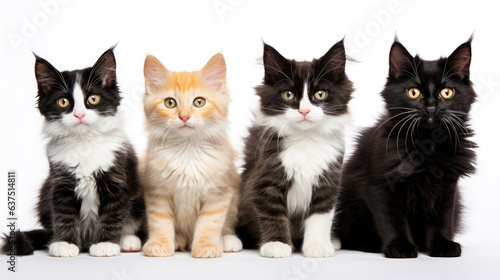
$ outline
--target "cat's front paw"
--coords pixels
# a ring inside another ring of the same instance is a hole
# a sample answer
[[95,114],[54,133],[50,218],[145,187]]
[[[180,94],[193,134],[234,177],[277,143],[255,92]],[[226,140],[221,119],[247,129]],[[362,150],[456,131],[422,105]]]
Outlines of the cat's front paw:
[[145,244],[143,248],[143,252],[145,256],[156,257],[168,257],[173,255],[175,249],[173,244],[169,242],[159,241],[154,240],[150,240],[145,243]]
[[64,242],[54,242],[49,245],[49,254],[50,256],[59,257],[73,257],[78,256],[80,250],[79,249],[75,244]]
[[341,242],[339,238],[337,237],[333,237],[332,239],[332,243],[334,247],[335,250],[337,250],[341,249]]
[[216,258],[221,256],[223,250],[221,246],[214,244],[199,245],[193,244],[191,252],[193,257],[198,258]]
[[458,243],[452,241],[444,240],[439,240],[441,241],[437,241],[433,242],[432,246],[429,251],[429,256],[434,257],[460,257],[461,255],[461,245]]
[[229,234],[223,236],[224,252],[237,252],[241,251],[243,247],[242,244],[241,240],[235,235],[229,235]]
[[335,251],[334,246],[329,240],[328,242],[321,240],[317,240],[307,243],[303,244],[302,249],[303,253],[305,257],[320,258],[331,257],[333,256]]
[[386,258],[416,258],[418,255],[418,249],[415,245],[410,242],[406,240],[397,240],[390,243],[386,246],[384,247],[383,252]]
[[110,242],[99,242],[101,243],[94,244],[89,248],[89,252],[90,256],[99,257],[109,257],[116,256],[120,254],[120,247],[118,244]]
[[122,252],[136,252],[140,251],[141,247],[141,241],[137,236],[133,235],[126,235],[121,238],[120,243],[120,247]]
[[292,248],[290,245],[277,241],[275,242],[268,242],[261,246],[260,251],[260,252],[263,257],[274,258],[284,258],[291,257],[292,253]]

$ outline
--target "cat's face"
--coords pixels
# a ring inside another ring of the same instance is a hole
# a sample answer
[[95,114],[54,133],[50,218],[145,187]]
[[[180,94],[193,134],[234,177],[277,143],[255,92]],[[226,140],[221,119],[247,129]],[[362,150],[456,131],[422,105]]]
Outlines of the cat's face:
[[161,133],[172,132],[190,135],[194,133],[208,133],[212,130],[220,129],[220,125],[225,124],[228,110],[229,96],[225,87],[226,67],[223,55],[219,53],[212,57],[202,70],[191,72],[174,72],[167,70],[158,59],[150,55],[145,59],[144,71],[146,87],[146,93],[144,97],[144,108],[149,128]]
[[38,106],[39,110],[46,120],[46,132],[57,134],[84,134],[96,132],[105,132],[115,127],[114,117],[121,102],[116,80],[116,63],[112,48],[104,53],[91,68],[80,70],[60,72],[47,61],[37,56],[35,66],[35,73],[38,85]]
[[409,126],[416,126],[430,129],[444,126],[452,127],[462,125],[467,119],[471,106],[476,96],[469,78],[469,68],[471,60],[471,40],[461,45],[448,57],[432,61],[422,60],[419,56],[412,57],[402,44],[396,41],[391,48],[390,57],[390,70],[386,86],[382,94],[385,100],[390,115],[396,120],[401,121],[400,125],[405,123]]
[[347,113],[347,106],[353,90],[352,83],[345,74],[345,68],[346,58],[343,41],[339,41],[322,57],[309,62],[299,62],[284,58],[279,52],[265,43],[263,59],[265,71],[264,83],[257,88],[257,93],[260,97],[261,112],[265,115],[267,120],[273,120],[273,126],[278,126],[282,128],[294,128],[302,130],[307,130],[319,127],[324,128],[333,123],[332,120],[339,116]]

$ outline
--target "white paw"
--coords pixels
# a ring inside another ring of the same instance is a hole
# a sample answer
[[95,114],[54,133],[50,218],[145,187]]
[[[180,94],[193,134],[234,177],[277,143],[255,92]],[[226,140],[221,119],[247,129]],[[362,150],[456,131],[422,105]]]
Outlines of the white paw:
[[223,237],[223,248],[224,252],[238,252],[242,250],[242,243],[239,238],[235,235],[226,235],[224,236]]
[[337,250],[341,249],[341,242],[339,238],[335,237],[332,238],[332,243],[335,250]]
[[49,245],[49,255],[56,257],[73,257],[78,256],[79,252],[79,248],[75,245],[70,243],[64,242],[54,242]]
[[92,256],[97,257],[107,257],[116,256],[120,254],[120,247],[118,244],[109,242],[100,242],[100,243],[92,245],[89,250],[89,254]]
[[263,257],[274,258],[280,258],[291,257],[292,252],[292,248],[290,245],[282,243],[283,242],[268,242],[261,246],[260,251],[260,252]]
[[335,251],[334,246],[330,241],[329,241],[318,240],[303,244],[302,249],[303,253],[305,257],[322,258],[327,257],[331,257],[333,256]]
[[136,252],[140,251],[141,247],[141,241],[137,236],[133,235],[126,235],[121,238],[120,243],[120,247],[122,252]]

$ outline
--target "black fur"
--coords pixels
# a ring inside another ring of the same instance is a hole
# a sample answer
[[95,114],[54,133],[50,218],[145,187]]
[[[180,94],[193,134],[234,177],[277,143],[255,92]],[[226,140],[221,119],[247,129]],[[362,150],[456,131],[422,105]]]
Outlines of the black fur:
[[[145,209],[142,192],[139,186],[137,171],[137,157],[131,145],[125,140],[120,149],[115,152],[113,165],[106,171],[99,169],[92,176],[95,181],[99,202],[98,219],[92,223],[90,230],[84,230],[80,215],[82,201],[75,194],[75,189],[80,179],[75,177],[74,171],[77,166],[68,166],[60,162],[52,162],[49,157],[50,172],[41,189],[37,210],[40,222],[44,229],[30,232],[17,232],[14,244],[7,242],[1,251],[8,252],[14,250],[16,255],[25,255],[32,254],[34,250],[44,249],[50,242],[63,241],[77,245],[81,251],[87,251],[91,245],[101,242],[108,242],[119,243],[124,227],[132,223],[138,224],[140,232],[136,232],[140,237],[145,238],[142,223],[144,221]],[[74,102],[72,92],[78,78],[86,100],[92,94],[98,94],[101,101],[94,106],[87,101],[85,105],[87,109],[96,111],[99,116],[114,116],[121,101],[116,79],[116,64],[112,47],[100,57],[93,67],[80,70],[60,72],[44,59],[36,56],[35,72],[38,84],[38,109],[48,122],[58,122],[63,115],[72,113]],[[70,105],[64,109],[56,104],[60,97],[65,97],[70,101]],[[53,145],[66,136],[62,135],[56,139],[51,139],[49,145]],[[86,137],[101,137],[98,135],[90,135]],[[79,141],[93,140],[93,139],[83,139]],[[80,156],[75,152],[75,157]],[[67,135],[72,132],[68,130]]]
[[[469,68],[471,57],[471,41],[462,44],[449,57],[431,61],[411,56],[401,43],[396,40],[391,48],[389,76],[382,95],[387,105],[387,112],[375,126],[362,132],[355,152],[344,168],[342,186],[334,223],[334,234],[341,238],[342,248],[372,252],[382,252],[388,258],[416,258],[418,251],[425,252],[434,257],[457,257],[461,255],[461,246],[452,240],[460,228],[462,206],[457,182],[461,177],[471,175],[474,171],[475,153],[471,150],[476,146],[468,139],[472,132],[468,124],[470,108],[476,96],[469,78]],[[451,88],[455,92],[453,98],[445,99],[439,94],[443,88]],[[410,98],[407,92],[411,88],[420,89],[421,96],[415,99]]]
[[[259,123],[254,123],[246,140],[244,170],[242,174],[241,194],[237,233],[242,240],[244,248],[256,248],[268,242],[279,241],[300,250],[303,238],[303,221],[312,214],[321,213],[326,213],[333,209],[340,185],[340,173],[342,162],[342,156],[333,161],[320,177],[313,191],[310,206],[306,213],[297,213],[289,217],[287,210],[287,194],[294,181],[288,179],[284,167],[280,161],[279,154],[283,147],[284,136],[280,135],[273,129]],[[263,84],[257,87],[257,94],[260,98],[260,109],[265,116],[275,116],[283,113],[290,108],[299,110],[299,101],[302,97],[306,82],[310,92],[325,90],[330,93],[324,101],[318,101],[310,97],[311,103],[322,108],[326,115],[339,116],[347,113],[347,104],[350,100],[353,89],[352,83],[345,74],[345,65],[346,59],[343,41],[336,43],[321,59],[316,59],[311,62],[300,62],[286,59],[272,47],[265,43],[264,50],[264,57],[265,75]],[[283,91],[293,91],[297,97],[291,101],[285,101],[281,95]]]

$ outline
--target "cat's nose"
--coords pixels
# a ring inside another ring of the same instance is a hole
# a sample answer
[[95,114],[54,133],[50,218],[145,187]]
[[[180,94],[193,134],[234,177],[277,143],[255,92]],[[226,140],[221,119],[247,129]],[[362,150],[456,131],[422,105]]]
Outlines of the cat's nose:
[[180,118],[185,124],[190,118],[190,116],[180,116]]
[[437,106],[427,106],[426,109],[427,113],[431,116],[435,113],[437,108],[435,107]]
[[75,114],[73,115],[81,121],[86,114]]
[[303,109],[305,110],[299,110],[300,113],[305,117],[306,117],[306,115],[311,111],[307,109]]

